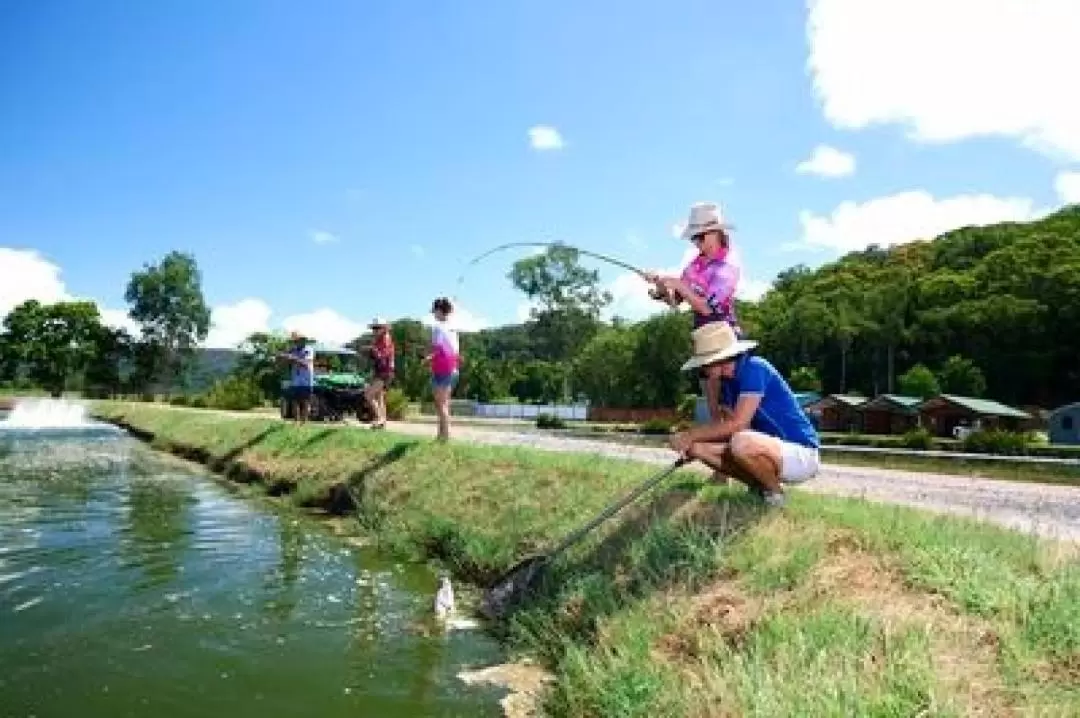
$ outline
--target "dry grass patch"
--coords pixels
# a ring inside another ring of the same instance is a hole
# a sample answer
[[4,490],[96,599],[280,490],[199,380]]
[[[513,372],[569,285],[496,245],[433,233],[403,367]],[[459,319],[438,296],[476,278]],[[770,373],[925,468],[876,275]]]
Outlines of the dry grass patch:
[[[743,575],[728,572],[696,595],[682,598],[677,625],[655,639],[654,657],[669,662],[680,675],[695,674],[693,685],[708,685],[731,701],[746,679],[716,660],[724,653],[740,653],[748,662],[742,670],[777,670],[779,665],[751,667],[758,658],[745,655],[761,646],[756,633],[769,630],[770,623],[780,617],[795,622],[833,615],[861,617],[872,627],[873,640],[865,642],[861,653],[851,666],[864,686],[882,683],[896,656],[890,654],[890,641],[925,639],[925,657],[917,650],[909,658],[928,660],[932,683],[927,686],[932,702],[966,716],[1008,716],[1021,714],[999,671],[1001,640],[990,622],[965,614],[943,596],[910,589],[894,559],[864,551],[858,536],[849,531],[830,530],[825,537],[825,552],[795,587],[769,592],[756,591]],[[787,534],[782,521],[761,529],[772,538]],[[821,676],[825,684],[836,677]],[[792,638],[798,641],[796,624]],[[744,711],[754,707],[743,703]]]

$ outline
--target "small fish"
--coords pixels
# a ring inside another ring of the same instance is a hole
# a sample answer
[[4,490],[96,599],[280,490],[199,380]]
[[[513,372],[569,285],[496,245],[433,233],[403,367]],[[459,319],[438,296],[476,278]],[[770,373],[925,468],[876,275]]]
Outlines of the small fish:
[[439,588],[436,594],[434,604],[434,608],[436,616],[441,619],[446,619],[454,612],[454,595],[452,586],[448,576],[442,575],[440,578]]

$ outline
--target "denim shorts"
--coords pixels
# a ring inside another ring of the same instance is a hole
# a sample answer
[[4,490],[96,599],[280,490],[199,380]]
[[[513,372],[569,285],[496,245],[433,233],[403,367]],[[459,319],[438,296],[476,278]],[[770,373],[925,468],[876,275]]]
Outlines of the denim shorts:
[[292,401],[303,401],[310,400],[313,394],[313,387],[306,385],[293,385],[287,391],[288,399]]
[[432,379],[432,386],[437,389],[451,388],[455,386],[459,377],[459,372],[455,370],[449,374],[443,375],[433,374]]

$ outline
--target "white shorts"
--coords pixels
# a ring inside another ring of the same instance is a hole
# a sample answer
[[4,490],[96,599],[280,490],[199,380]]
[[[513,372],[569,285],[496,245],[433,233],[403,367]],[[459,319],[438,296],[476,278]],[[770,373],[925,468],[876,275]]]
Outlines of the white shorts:
[[783,483],[800,483],[814,477],[820,468],[820,453],[818,449],[807,447],[802,445],[780,440],[782,456],[780,478]]

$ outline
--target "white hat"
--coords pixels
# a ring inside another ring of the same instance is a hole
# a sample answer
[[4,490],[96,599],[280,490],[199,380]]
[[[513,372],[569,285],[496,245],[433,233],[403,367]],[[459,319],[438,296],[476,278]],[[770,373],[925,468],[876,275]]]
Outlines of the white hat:
[[374,328],[386,326],[389,326],[389,322],[384,318],[380,316],[376,316],[369,325],[369,328]]
[[693,353],[691,357],[682,367],[682,371],[686,371],[699,368],[703,366],[730,359],[756,347],[759,342],[752,340],[739,340],[730,324],[726,322],[711,322],[695,329],[692,333],[693,345]]
[[699,202],[691,206],[687,223],[680,237],[684,240],[688,240],[701,233],[716,229],[729,230],[735,227],[724,220],[722,209],[716,203],[708,202]]

